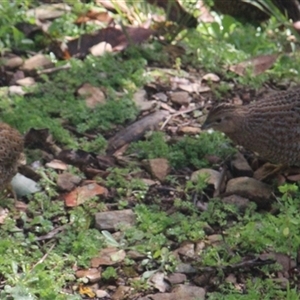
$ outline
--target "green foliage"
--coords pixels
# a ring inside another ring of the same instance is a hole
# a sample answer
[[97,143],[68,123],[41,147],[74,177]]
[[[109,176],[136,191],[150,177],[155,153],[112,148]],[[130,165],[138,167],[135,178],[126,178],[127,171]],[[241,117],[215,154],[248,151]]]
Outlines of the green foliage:
[[185,188],[187,194],[191,192],[192,191],[194,191],[198,193],[202,193],[203,191],[207,186],[207,180],[209,176],[208,174],[200,174],[197,176],[197,180],[198,181],[194,182],[190,180],[189,179],[186,183]]
[[241,251],[249,251],[260,252],[267,247],[277,252],[290,253],[295,253],[297,250],[297,246],[300,242],[300,237],[298,211],[298,205],[300,197],[299,191],[293,198],[288,194],[291,192],[295,193],[295,185],[289,186],[286,185],[279,189],[285,191],[278,205],[279,213],[275,215],[268,213],[264,214],[256,213],[249,217],[245,216],[239,223],[231,227],[227,231],[228,237],[227,242],[233,246],[236,246],[238,236],[239,250]]
[[100,135],[94,139],[90,140],[86,139],[88,138],[83,138],[79,139],[79,149],[81,149],[88,152],[99,153],[103,152],[107,145],[107,142],[105,138],[101,135]]
[[[22,221],[24,232],[18,228],[15,218],[6,217],[4,224],[1,226],[0,253],[0,273],[6,283],[5,289],[1,291],[1,299],[12,299],[8,296],[14,297],[13,299],[59,299],[64,300],[79,299],[74,296],[61,294],[61,290],[65,287],[68,281],[75,282],[74,270],[71,268],[75,265],[88,267],[90,263],[90,259],[99,253],[104,244],[104,239],[97,229],[90,229],[91,220],[94,214],[88,207],[81,206],[74,209],[69,213],[63,209],[63,202],[59,200],[55,200],[51,199],[53,186],[48,184],[53,178],[50,172],[43,180],[42,185],[48,188],[47,193],[43,192],[38,193],[33,196],[28,206],[27,214],[22,213],[18,222]],[[62,226],[63,230],[56,235],[56,243],[54,244],[47,242],[38,242],[37,237],[47,234],[57,227]]]
[[115,168],[110,169],[110,173],[107,177],[106,186],[117,189],[116,191],[122,202],[119,202],[119,206],[126,205],[128,197],[133,197],[139,201],[143,200],[148,190],[148,186],[139,178],[135,174],[135,173],[139,174],[140,170],[136,168],[119,168],[115,167]]
[[29,0],[25,1],[17,0],[15,1],[1,1],[0,6],[0,12],[1,16],[0,25],[0,51],[2,52],[9,49],[14,47],[20,49],[30,49],[33,45],[33,41],[26,38],[24,34],[16,27],[17,23],[21,23],[23,21],[31,21],[26,15],[27,11],[33,2],[34,1]]
[[106,268],[102,273],[102,277],[104,280],[108,280],[117,279],[118,277],[118,275],[116,271],[113,267],[110,266]]
[[[256,253],[260,253],[267,248],[274,251],[279,252],[293,254],[297,252],[297,246],[300,242],[299,235],[298,205],[300,197],[299,191],[297,185],[286,185],[280,187],[280,191],[284,193],[281,199],[277,205],[279,212],[275,215],[268,213],[263,214],[255,211],[255,205],[249,205],[243,215],[237,211],[236,207],[223,203],[217,199],[210,199],[207,210],[202,213],[198,222],[205,221],[212,226],[217,224],[222,226],[226,243],[231,249],[235,249],[235,253],[242,255],[249,252]],[[225,265],[231,262],[231,258],[221,255],[228,252],[222,245],[217,248],[207,248],[202,255],[202,263],[205,265],[217,265],[215,264]],[[227,225],[230,219],[230,226]]]
[[222,159],[226,159],[230,155],[234,153],[235,149],[229,146],[229,140],[220,133],[219,132],[207,133],[203,133],[198,137],[185,137],[172,145],[168,145],[164,138],[164,134],[156,131],[147,141],[140,141],[132,145],[129,151],[135,151],[141,159],[148,158],[148,159],[152,158],[163,157],[169,159],[169,160],[173,168],[179,169],[188,166],[192,166],[195,168],[201,168],[210,165],[205,157],[207,155],[214,155],[218,156]]
[[141,279],[136,279],[131,281],[130,284],[135,291],[141,291],[139,292],[147,291],[150,287],[150,286],[148,282],[149,281],[143,278],[139,278]]
[[[72,67],[70,70],[62,71],[49,78],[45,77],[45,82],[39,85],[28,98],[14,97],[15,106],[13,110],[8,109],[1,113],[1,118],[16,127],[22,132],[26,131],[30,128],[49,128],[57,140],[63,144],[77,148],[81,146],[84,140],[81,138],[77,140],[68,130],[64,129],[62,123],[74,126],[79,133],[83,133],[89,131],[102,131],[111,129],[118,124],[122,124],[135,118],[137,111],[131,98],[132,94],[143,81],[143,68],[145,61],[140,57],[134,57],[122,62],[118,56],[109,55],[101,58],[90,57],[83,61],[71,60]],[[107,89],[107,102],[92,109],[87,106],[84,100],[75,96],[75,92],[84,82]],[[85,143],[85,150],[102,151],[106,144],[100,134],[96,140]],[[117,96],[116,92],[122,92],[122,96]]]
[[[222,78],[229,80],[234,80],[238,83],[255,88],[259,88],[263,83],[270,80],[281,81],[287,80],[298,81],[296,74],[300,73],[300,64],[295,62],[299,62],[300,58],[296,50],[295,43],[291,37],[294,32],[289,23],[283,20],[278,21],[274,18],[258,27],[241,23],[229,16],[216,16],[214,22],[210,24],[203,22],[198,26],[197,31],[189,31],[184,40],[188,44],[190,49],[196,49],[198,62],[192,56],[190,62],[195,66],[199,65],[204,68],[209,72],[214,72],[222,75]],[[228,67],[260,55],[271,54],[285,52],[286,49],[291,49],[294,53],[288,56],[284,55],[278,58],[276,62],[272,68],[257,76],[252,75],[251,66],[244,76],[239,76],[228,71]],[[279,27],[284,23],[285,27],[283,30]]]
[[[56,185],[57,172],[47,169],[40,169],[42,191],[30,197],[26,212],[20,212],[20,217],[16,220],[12,205],[6,198],[1,204],[10,207],[13,213],[7,216],[0,232],[0,273],[4,287],[0,291],[0,299],[39,299],[78,300],[82,297],[62,294],[62,290],[75,280],[73,266],[89,267],[91,258],[107,245],[140,251],[146,255],[140,265],[144,272],[141,279],[129,283],[138,291],[146,291],[150,288],[146,280],[157,271],[174,272],[178,261],[171,250],[186,241],[205,243],[205,247],[199,250],[199,265],[211,266],[219,270],[220,277],[224,275],[223,267],[241,261],[246,254],[273,251],[296,255],[300,239],[298,211],[300,195],[299,186],[286,184],[279,188],[281,196],[274,205],[276,215],[269,212],[257,212],[255,204],[250,203],[243,213],[236,206],[223,203],[218,199],[208,199],[206,211],[200,211],[192,200],[206,191],[206,177],[200,177],[197,182],[186,181],[183,188],[179,183],[183,177],[172,174],[168,178],[168,183],[175,188],[174,210],[166,212],[164,200],[156,196],[152,201],[158,205],[142,205],[149,188],[140,178],[141,170],[135,166],[125,168],[112,168],[107,178],[98,179],[115,194],[114,203],[121,209],[133,206],[133,200],[141,203],[133,208],[137,217],[137,224],[129,228],[119,228],[123,236],[117,240],[109,233],[93,229],[95,211],[102,211],[106,204],[91,199],[81,206],[66,210],[63,201],[59,200]],[[152,63],[168,66],[170,54],[165,46],[157,40],[152,43],[131,47],[120,54],[101,57],[88,56],[84,61],[73,59],[69,61],[71,68],[51,75],[40,75],[38,84],[25,96],[9,96],[1,98],[1,119],[16,127],[23,133],[30,128],[48,128],[61,145],[98,153],[104,151],[106,144],[105,136],[110,136],[120,126],[135,119],[138,112],[132,100],[133,93],[148,80],[149,72],[144,70]],[[275,18],[258,27],[242,24],[227,16],[217,17],[212,24],[201,22],[196,30],[182,31],[178,36],[186,51],[183,55],[173,58],[174,68],[172,75],[185,77],[183,69],[187,66],[220,74],[222,82],[208,84],[218,100],[232,88],[232,82],[252,87],[258,87],[266,81],[284,82],[298,81],[300,69],[300,56],[291,37],[293,32],[288,24],[274,11]],[[221,133],[203,133],[197,137],[184,137],[175,142],[169,142],[163,133],[154,132],[149,138],[131,145],[129,152],[136,152],[139,159],[163,157],[168,159],[174,170],[186,167],[199,168],[210,166],[205,156],[214,155],[224,160],[235,151]],[[274,281],[269,280],[278,269],[278,265],[260,268],[260,272],[265,275],[264,281],[244,272],[245,277],[252,278],[245,283],[245,293],[241,294],[232,283],[221,283],[217,286],[218,291],[208,294],[209,299],[300,299],[295,289],[280,290]],[[45,44],[45,37],[41,36],[34,41],[29,40],[17,29],[16,24],[23,21],[34,22],[26,13],[27,8],[34,6],[34,1],[1,1],[0,46],[1,51],[14,47],[21,50],[36,49]],[[88,24],[78,26],[73,23],[77,16],[92,8],[93,4],[67,0],[73,10],[52,21],[48,34],[51,38],[63,40],[66,36],[78,37],[95,29],[94,25]],[[228,67],[257,55],[287,52],[291,52],[287,55],[281,54],[274,66],[259,76],[253,76],[250,68],[243,77],[229,72]],[[87,106],[84,98],[75,93],[84,82],[104,90],[107,102],[92,109]],[[137,16],[141,22],[147,19],[149,6],[143,11],[144,2],[129,2],[131,16]],[[117,269],[108,266],[102,274],[104,280],[114,280],[118,278]],[[37,239],[60,227],[62,231],[55,234],[55,243]],[[150,75],[156,75],[165,85],[171,82],[164,72],[154,69]],[[221,233],[216,243],[212,243],[205,231]],[[135,266],[135,261],[126,257],[124,265]],[[183,4],[194,12],[195,1]],[[133,21],[126,14],[118,19]],[[165,40],[175,36],[166,32]],[[79,170],[72,168],[72,173],[78,174]],[[271,11],[272,0],[267,0]],[[121,12],[116,1],[116,9]]]
[[137,152],[138,156],[142,159],[151,159],[161,157],[167,157],[169,152],[170,148],[165,140],[165,138],[164,133],[160,132],[154,132],[150,137],[148,140],[143,141],[139,141],[131,145],[130,148],[129,152]]
[[298,300],[300,299],[296,288],[291,289],[288,285],[287,290],[281,289],[277,282],[271,279],[263,279],[256,277],[251,280],[247,280],[245,287],[246,292],[242,292],[235,288],[232,283],[225,283],[219,286],[221,292],[216,292],[208,293],[208,300],[244,300],[261,299],[263,295],[263,299],[277,299]]
[[[75,279],[73,274],[72,267],[76,260],[73,256],[69,255],[61,259],[61,254],[57,254],[49,245],[44,248],[42,247],[38,248],[35,241],[31,241],[20,235],[18,237],[12,236],[6,239],[1,239],[0,246],[1,257],[0,262],[1,263],[0,270],[1,275],[6,279],[6,285],[1,295],[1,299],[6,299],[3,295],[10,295],[14,297],[13,299],[20,299],[20,295],[26,299],[70,299],[72,298],[58,296],[66,281]],[[46,252],[48,253],[47,258],[41,262],[37,262],[43,257]]]
[[[169,237],[180,242],[187,240],[191,240],[195,241],[200,239],[200,238],[204,237],[204,233],[203,229],[205,224],[204,222],[198,220],[199,216],[194,213],[190,215],[185,215],[178,212],[168,216],[166,212],[160,210],[159,207],[148,207],[144,205],[138,205],[135,209],[137,216],[138,224],[138,229],[143,232],[144,237],[150,238],[164,234]],[[161,242],[166,244],[159,244],[160,240],[158,237],[155,244],[150,244],[146,246],[149,247],[153,250],[155,246],[159,247],[168,244],[167,240],[162,236]],[[131,231],[131,237],[133,234]]]
[[[209,204],[208,202],[207,210],[202,213],[201,216],[201,220],[206,221],[211,225],[214,225],[225,226],[227,223],[230,215],[230,221],[235,223],[234,220],[238,220],[242,217],[238,211],[238,208],[234,205],[232,205],[224,203],[219,199],[210,199]],[[248,213],[250,214],[254,210],[256,206],[253,204],[254,205],[249,205],[248,210],[243,217]]]

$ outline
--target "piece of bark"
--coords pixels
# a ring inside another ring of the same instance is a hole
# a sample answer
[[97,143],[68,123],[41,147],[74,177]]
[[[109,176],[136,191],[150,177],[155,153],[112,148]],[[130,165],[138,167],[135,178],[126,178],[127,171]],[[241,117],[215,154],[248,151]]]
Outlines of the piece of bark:
[[119,132],[113,137],[109,141],[107,151],[108,154],[111,154],[126,144],[137,140],[144,136],[147,131],[155,129],[161,121],[162,121],[170,114],[166,111],[158,111],[139,120],[125,128]]

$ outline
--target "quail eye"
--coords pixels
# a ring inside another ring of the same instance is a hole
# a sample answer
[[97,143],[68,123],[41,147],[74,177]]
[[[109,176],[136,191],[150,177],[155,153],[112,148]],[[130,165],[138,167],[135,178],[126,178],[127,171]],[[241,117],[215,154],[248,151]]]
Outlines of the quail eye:
[[219,118],[214,121],[217,123],[221,123],[222,119],[220,118]]

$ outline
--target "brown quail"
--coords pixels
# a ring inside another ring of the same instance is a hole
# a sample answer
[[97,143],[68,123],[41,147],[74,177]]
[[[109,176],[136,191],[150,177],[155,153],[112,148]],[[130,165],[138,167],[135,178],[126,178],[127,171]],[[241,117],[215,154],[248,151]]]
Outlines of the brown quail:
[[23,147],[23,139],[20,133],[15,129],[4,123],[0,123],[0,190],[5,189],[9,184],[14,175],[17,173],[17,168],[22,157]]
[[291,90],[273,93],[258,101],[244,106],[238,106],[222,104],[215,107],[210,110],[206,120],[202,126],[202,129],[212,128],[226,134],[233,142],[259,154],[263,158],[277,164],[288,166],[300,166],[300,88],[295,88]]
[[[267,1],[259,1],[255,0],[251,1],[237,0],[213,0],[213,9],[223,14],[227,14],[241,21],[244,21],[252,23],[259,23],[268,20],[272,14],[276,13],[277,8],[282,14],[295,22],[300,20],[299,0],[292,0],[294,1],[286,0],[272,0],[267,6],[263,3]],[[273,7],[273,10],[268,9],[268,6]]]

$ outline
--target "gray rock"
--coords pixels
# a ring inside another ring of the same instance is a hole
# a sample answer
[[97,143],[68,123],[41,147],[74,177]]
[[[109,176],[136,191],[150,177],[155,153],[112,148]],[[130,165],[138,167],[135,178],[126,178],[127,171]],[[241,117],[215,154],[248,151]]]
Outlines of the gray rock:
[[106,230],[113,231],[117,229],[118,227],[123,226],[129,226],[129,227],[134,225],[136,220],[136,216],[132,210],[131,209],[127,209],[125,210],[104,212],[96,213],[95,217],[96,221],[96,228],[100,230]]
[[66,191],[70,191],[73,189],[80,183],[81,179],[80,177],[67,172],[65,173],[59,174],[56,181],[58,186],[60,190]]
[[237,177],[239,178],[234,178],[228,181],[225,194],[228,195],[238,195],[247,198],[252,201],[256,202],[259,207],[262,208],[269,205],[272,199],[272,195],[273,191],[270,186],[255,179],[247,177]]
[[231,195],[226,197],[225,197],[221,200],[225,203],[234,205],[238,208],[240,212],[244,212],[245,211],[248,206],[249,208],[250,201],[246,198],[242,197],[238,195]]
[[173,103],[178,104],[184,106],[188,106],[191,100],[191,97],[190,97],[188,92],[183,91],[181,92],[176,92],[172,93],[170,98]]
[[42,68],[53,67],[54,65],[49,58],[44,55],[40,54],[38,54],[26,60],[25,61],[23,66],[22,69],[26,71],[30,71]]
[[162,182],[166,179],[166,177],[170,172],[171,168],[169,163],[167,159],[163,158],[156,158],[154,159],[144,160],[143,163],[145,167],[146,167],[153,177],[157,179]]
[[235,154],[233,160],[231,161],[231,165],[234,173],[238,176],[243,176],[252,177],[253,175],[253,171],[245,158],[240,152],[239,152]]
[[174,290],[170,293],[160,293],[148,295],[147,296],[138,298],[138,300],[200,300],[205,299],[205,295],[206,295],[205,289],[200,287],[182,284],[174,288]]
[[15,56],[16,57],[12,57],[6,60],[4,64],[8,69],[14,69],[20,67],[23,63],[23,59],[21,57]]

